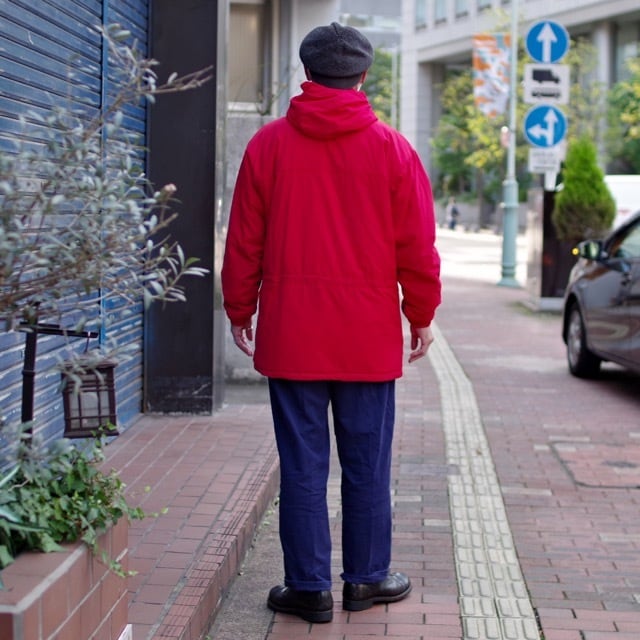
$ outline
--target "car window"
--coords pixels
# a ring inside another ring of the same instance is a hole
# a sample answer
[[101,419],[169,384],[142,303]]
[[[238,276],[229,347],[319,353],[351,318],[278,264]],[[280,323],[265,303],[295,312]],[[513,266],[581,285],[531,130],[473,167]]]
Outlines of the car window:
[[618,238],[612,247],[612,252],[611,254],[613,257],[629,259],[640,258],[640,222],[631,228],[625,235]]

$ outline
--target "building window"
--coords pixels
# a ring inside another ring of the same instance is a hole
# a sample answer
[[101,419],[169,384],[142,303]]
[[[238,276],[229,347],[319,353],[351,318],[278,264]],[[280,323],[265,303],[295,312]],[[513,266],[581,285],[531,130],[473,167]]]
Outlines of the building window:
[[268,3],[264,0],[235,0],[230,3],[229,16],[228,77],[228,101],[231,109],[240,110],[262,111],[269,102],[270,70],[268,11]]
[[435,0],[435,7],[434,18],[436,23],[446,21],[447,15],[447,5],[446,0]]
[[415,30],[427,28],[427,0],[416,0],[415,5]]
[[455,5],[456,17],[462,17],[468,15],[468,0],[456,0]]
[[492,2],[492,0],[477,0],[477,5],[478,11],[482,11],[491,8]]

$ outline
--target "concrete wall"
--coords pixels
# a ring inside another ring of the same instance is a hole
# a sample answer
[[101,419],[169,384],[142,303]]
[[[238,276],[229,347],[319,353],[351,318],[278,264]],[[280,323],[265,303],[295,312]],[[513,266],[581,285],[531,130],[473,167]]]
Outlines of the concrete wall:
[[[225,180],[224,198],[225,216],[227,220],[232,199],[235,182],[245,148],[249,140],[260,127],[272,118],[258,115],[240,114],[230,114],[227,119],[226,127],[227,143],[226,157],[227,161],[227,168]],[[234,382],[259,381],[263,377],[253,369],[253,361],[238,349],[233,341],[228,320],[226,319],[227,330],[225,334],[225,378],[227,382]]]
[[[340,0],[283,0],[277,8],[272,36],[276,61],[274,68],[278,69],[280,77],[274,78],[274,83],[285,88],[274,105],[273,116],[262,116],[256,113],[242,112],[228,112],[225,124],[225,165],[222,209],[223,233],[227,222],[237,174],[245,148],[249,140],[261,126],[274,117],[284,115],[288,106],[289,98],[300,92],[300,85],[305,79],[298,53],[300,42],[312,28],[338,20],[340,11]],[[253,361],[240,351],[233,342],[230,333],[228,321],[225,317],[226,328],[224,337],[225,367],[225,378],[227,382],[262,381],[262,376],[253,369]]]

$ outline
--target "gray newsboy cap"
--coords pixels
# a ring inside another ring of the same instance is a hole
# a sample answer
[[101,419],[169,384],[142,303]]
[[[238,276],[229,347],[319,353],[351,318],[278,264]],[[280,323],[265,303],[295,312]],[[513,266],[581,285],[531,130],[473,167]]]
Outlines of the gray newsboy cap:
[[364,72],[371,66],[373,59],[373,48],[368,39],[356,29],[333,22],[331,25],[317,27],[307,34],[300,45],[299,55],[304,66],[314,73],[330,78],[346,78],[356,76]]

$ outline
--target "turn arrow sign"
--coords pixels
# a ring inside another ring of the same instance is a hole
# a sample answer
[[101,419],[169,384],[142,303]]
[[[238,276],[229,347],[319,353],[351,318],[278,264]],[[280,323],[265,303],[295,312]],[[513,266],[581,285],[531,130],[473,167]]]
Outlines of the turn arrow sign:
[[553,106],[547,105],[541,105],[531,109],[525,117],[524,126],[524,133],[529,142],[535,146],[542,147],[551,147],[556,145],[563,139],[566,134],[567,123],[563,112]]

